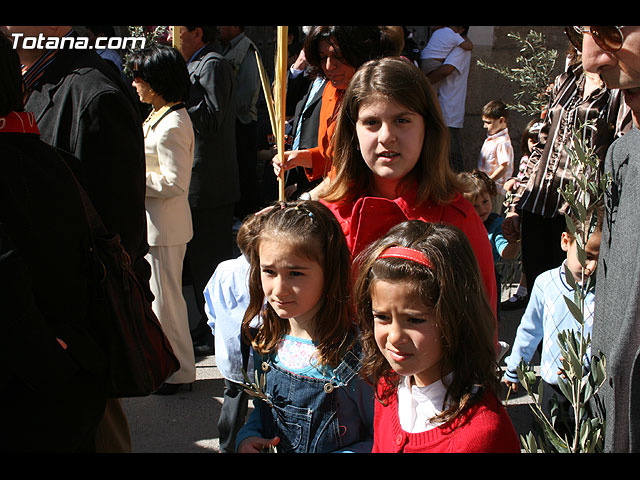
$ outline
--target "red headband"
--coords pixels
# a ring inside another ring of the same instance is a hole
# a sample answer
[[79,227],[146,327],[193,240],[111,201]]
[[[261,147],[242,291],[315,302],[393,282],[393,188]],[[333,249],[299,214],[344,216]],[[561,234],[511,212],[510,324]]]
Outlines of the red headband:
[[413,261],[421,264],[429,268],[433,268],[430,262],[424,253],[417,250],[405,247],[396,246],[392,246],[387,248],[380,254],[378,258],[401,258]]

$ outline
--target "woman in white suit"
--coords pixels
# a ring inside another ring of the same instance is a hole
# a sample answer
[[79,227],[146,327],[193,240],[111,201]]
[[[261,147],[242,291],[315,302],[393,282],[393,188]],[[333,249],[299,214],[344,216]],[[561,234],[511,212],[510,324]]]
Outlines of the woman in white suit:
[[195,359],[190,332],[186,302],[182,294],[182,266],[187,244],[193,235],[188,196],[194,152],[194,135],[192,123],[183,103],[188,98],[190,85],[189,76],[184,59],[176,49],[162,45],[155,45],[137,53],[132,57],[131,66],[134,76],[133,84],[141,101],[154,107],[143,125],[145,141],[146,171],[146,205],[149,251],[147,258],[151,266],[150,286],[155,298],[152,306],[174,351],[180,362],[181,368],[167,379],[156,394],[170,395],[175,393],[184,385],[190,386],[195,380]]

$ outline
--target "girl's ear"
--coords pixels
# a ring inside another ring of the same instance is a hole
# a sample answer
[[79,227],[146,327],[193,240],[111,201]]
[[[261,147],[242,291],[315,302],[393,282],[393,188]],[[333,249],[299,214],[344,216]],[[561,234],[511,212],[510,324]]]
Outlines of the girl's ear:
[[561,247],[563,251],[568,252],[570,247],[573,240],[569,235],[567,232],[563,232],[561,238]]

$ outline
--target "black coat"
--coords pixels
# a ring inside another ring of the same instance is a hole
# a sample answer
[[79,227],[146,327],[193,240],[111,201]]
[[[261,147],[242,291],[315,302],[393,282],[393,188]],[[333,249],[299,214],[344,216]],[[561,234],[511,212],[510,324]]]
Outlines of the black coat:
[[192,85],[190,96],[186,106],[194,127],[195,138],[194,159],[189,195],[189,201],[192,208],[213,208],[235,203],[240,197],[240,188],[236,149],[235,121],[236,117],[235,88],[235,78],[231,64],[215,51],[211,45],[206,45],[188,65],[188,69]]
[[82,183],[107,228],[120,235],[123,245],[131,257],[137,272],[144,284],[150,276],[150,269],[143,257],[148,250],[146,229],[144,140],[136,101],[120,75],[92,50],[61,49],[46,69],[38,85],[30,95],[24,109],[34,113],[41,135],[42,140],[71,154],[80,160],[74,167],[74,171]]
[[309,98],[313,82],[310,82],[306,93],[298,103],[295,110],[295,120],[291,131],[295,133],[300,123],[302,123],[299,149],[306,149],[316,147],[318,143],[319,116],[322,103],[322,98],[324,87],[317,90],[314,94],[313,98]]
[[[0,351],[2,378],[0,385],[0,450],[5,451],[41,451],[52,452],[91,451],[94,447],[95,430],[103,415],[105,404],[103,384],[104,358],[96,342],[88,315],[89,295],[88,287],[89,247],[88,226],[74,177],[59,154],[32,134],[0,133],[0,293],[0,320],[2,325],[3,345]],[[63,349],[55,338],[63,340],[68,349]]]

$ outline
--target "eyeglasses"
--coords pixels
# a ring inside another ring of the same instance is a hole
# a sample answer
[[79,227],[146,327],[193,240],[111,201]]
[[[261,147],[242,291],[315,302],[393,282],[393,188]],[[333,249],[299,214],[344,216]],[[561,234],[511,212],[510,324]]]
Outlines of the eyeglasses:
[[568,26],[563,30],[572,44],[578,51],[582,51],[582,47],[583,37],[585,33],[589,33],[597,45],[604,50],[613,53],[621,49],[624,41],[624,36],[619,26],[592,26],[588,29],[580,26]]

